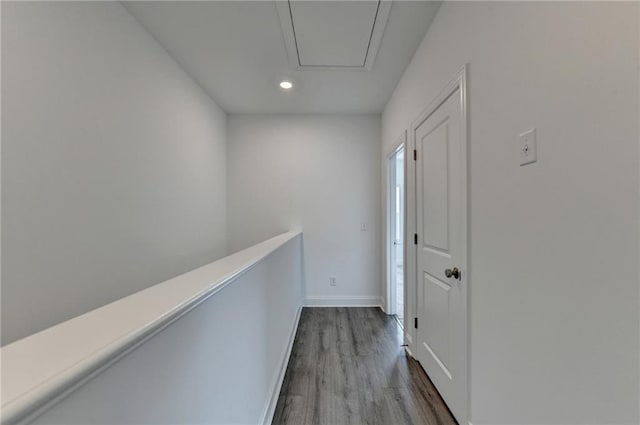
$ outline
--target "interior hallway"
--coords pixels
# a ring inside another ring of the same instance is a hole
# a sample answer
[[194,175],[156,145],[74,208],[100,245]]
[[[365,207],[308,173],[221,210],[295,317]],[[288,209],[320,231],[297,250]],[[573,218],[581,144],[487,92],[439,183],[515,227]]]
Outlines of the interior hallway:
[[[219,1],[0,1],[1,70],[0,195],[0,425],[246,425],[278,424],[451,423],[434,386],[460,425],[640,425],[640,1],[249,0]],[[404,288],[394,283],[400,252],[405,251]],[[332,309],[306,309],[288,374],[287,369],[303,306]],[[380,306],[386,313],[405,316],[403,340],[395,319],[367,306]]]
[[415,424],[444,425],[456,423],[437,391],[418,363],[407,355],[402,347],[402,331],[396,320],[375,307],[351,308],[306,308],[302,312],[294,344],[273,420],[273,425],[328,424]]

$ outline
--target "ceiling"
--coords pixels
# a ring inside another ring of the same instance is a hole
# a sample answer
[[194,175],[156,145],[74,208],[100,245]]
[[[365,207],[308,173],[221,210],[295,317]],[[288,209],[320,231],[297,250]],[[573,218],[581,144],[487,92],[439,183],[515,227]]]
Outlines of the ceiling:
[[[357,1],[158,1],[124,2],[125,7],[166,49],[171,55],[226,112],[233,113],[377,113],[381,112],[433,19],[440,3],[427,1],[386,1],[361,0]],[[278,82],[287,79],[295,85],[289,92],[279,89]]]

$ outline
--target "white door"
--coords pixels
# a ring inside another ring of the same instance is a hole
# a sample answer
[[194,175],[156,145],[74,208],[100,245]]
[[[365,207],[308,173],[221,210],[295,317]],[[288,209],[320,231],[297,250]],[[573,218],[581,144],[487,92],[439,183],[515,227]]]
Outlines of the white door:
[[413,127],[416,153],[416,164],[417,296],[417,357],[459,423],[467,423],[467,316],[466,297],[467,293],[466,262],[467,237],[466,230],[466,130],[464,117],[463,78],[462,77],[440,104]]

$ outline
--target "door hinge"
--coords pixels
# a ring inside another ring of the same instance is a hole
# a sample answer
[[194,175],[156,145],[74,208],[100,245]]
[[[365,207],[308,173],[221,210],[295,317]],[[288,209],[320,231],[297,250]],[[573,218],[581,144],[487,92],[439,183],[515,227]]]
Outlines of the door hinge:
[[418,243],[418,236],[416,232],[414,235],[414,244],[417,245]]
[[414,149],[413,152],[413,157],[414,161],[417,161],[417,150]]
[[418,326],[418,319],[416,316],[414,319],[414,328],[416,328],[417,330]]

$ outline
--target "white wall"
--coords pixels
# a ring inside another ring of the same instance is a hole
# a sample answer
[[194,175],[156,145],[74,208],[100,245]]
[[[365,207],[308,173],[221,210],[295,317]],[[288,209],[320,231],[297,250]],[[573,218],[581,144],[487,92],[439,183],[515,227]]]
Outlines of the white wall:
[[[383,113],[383,154],[464,64],[470,63],[469,98],[470,102],[471,282],[471,421],[475,424],[639,423],[638,270],[638,18],[637,3],[592,3],[448,2],[443,5]],[[538,163],[525,167],[519,167],[517,135],[532,127],[537,127]]]
[[32,423],[49,425],[132,424],[259,424],[267,416],[274,392],[277,401],[277,388],[294,333],[297,317],[302,301],[302,237],[298,236],[283,245],[227,286],[87,383],[39,417]]
[[[380,304],[380,195],[379,190],[380,116],[309,116],[305,115],[275,116],[230,115],[228,122],[228,192],[229,251],[232,252],[292,228],[303,228],[305,242],[306,296],[309,303],[320,304]],[[337,286],[329,287],[329,276],[337,277]],[[366,223],[368,231],[361,231],[361,223]]]
[[2,344],[10,342],[226,255],[225,113],[198,87],[119,3],[100,2],[50,3],[2,3]]

